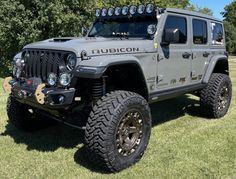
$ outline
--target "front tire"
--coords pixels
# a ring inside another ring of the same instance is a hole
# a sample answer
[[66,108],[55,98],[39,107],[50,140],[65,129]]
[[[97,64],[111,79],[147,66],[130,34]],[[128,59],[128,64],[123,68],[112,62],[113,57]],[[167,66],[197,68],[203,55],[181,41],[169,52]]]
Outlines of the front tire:
[[27,132],[31,132],[37,130],[56,124],[57,122],[51,119],[47,118],[46,119],[42,116],[37,113],[35,113],[33,109],[28,106],[24,104],[19,103],[13,96],[9,96],[7,104],[7,113],[9,120],[10,123],[18,129]]
[[200,96],[200,104],[204,115],[205,115],[210,118],[220,118],[226,115],[230,105],[232,96],[232,85],[229,76],[225,75],[226,74],[213,73],[207,86],[201,91]]
[[116,91],[108,94],[100,99],[94,107],[91,113],[86,126],[85,135],[85,141],[87,148],[92,155],[93,153],[93,161],[97,160],[98,164],[107,170],[111,172],[116,172],[126,168],[130,166],[139,161],[143,154],[148,144],[149,139],[151,130],[151,117],[149,105],[145,99],[136,93],[124,91]]

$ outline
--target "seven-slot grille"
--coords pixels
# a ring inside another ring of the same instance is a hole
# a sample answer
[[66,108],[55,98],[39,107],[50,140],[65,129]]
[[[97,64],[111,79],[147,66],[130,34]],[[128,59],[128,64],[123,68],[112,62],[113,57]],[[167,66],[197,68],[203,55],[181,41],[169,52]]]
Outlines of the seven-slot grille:
[[48,50],[30,49],[26,49],[23,53],[23,58],[26,60],[25,67],[26,78],[35,77],[41,78],[43,82],[46,82],[48,75],[53,72],[54,73],[58,75],[59,75],[59,65],[61,65],[65,66],[65,60],[68,54],[72,53],[70,52],[59,51],[53,50]]

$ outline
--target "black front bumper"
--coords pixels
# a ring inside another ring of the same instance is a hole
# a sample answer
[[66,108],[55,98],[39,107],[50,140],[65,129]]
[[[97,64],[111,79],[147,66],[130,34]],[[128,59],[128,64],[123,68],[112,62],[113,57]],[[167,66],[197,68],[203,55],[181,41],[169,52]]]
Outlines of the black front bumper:
[[[53,88],[49,87],[50,88],[44,87],[41,92],[44,96],[44,100],[43,104],[40,104],[37,99],[36,93],[37,87],[41,84],[37,84],[33,83],[32,85],[27,85],[26,82],[20,82],[13,79],[8,83],[11,85],[11,95],[13,95],[19,102],[30,105],[30,106],[42,108],[57,109],[64,109],[71,105],[73,103],[75,94],[75,90],[74,88],[66,89]],[[64,100],[59,100],[60,98]]]

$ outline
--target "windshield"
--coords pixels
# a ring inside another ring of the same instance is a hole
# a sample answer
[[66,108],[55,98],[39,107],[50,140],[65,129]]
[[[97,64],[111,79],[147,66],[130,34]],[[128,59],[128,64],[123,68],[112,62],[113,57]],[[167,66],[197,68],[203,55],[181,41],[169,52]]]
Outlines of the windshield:
[[91,37],[125,37],[130,38],[128,37],[146,38],[150,38],[154,34],[150,35],[148,33],[148,28],[151,25],[156,27],[157,23],[157,19],[131,19],[127,19],[121,18],[123,19],[102,20],[95,22],[95,23],[90,32],[88,36]]

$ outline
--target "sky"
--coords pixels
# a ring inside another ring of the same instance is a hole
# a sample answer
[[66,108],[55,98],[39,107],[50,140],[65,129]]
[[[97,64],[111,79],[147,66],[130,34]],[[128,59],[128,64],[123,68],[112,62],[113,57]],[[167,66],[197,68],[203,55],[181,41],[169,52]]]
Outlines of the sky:
[[194,4],[198,5],[200,7],[206,7],[210,8],[213,12],[214,17],[221,19],[223,19],[222,15],[219,13],[223,11],[225,6],[231,3],[234,0],[190,0],[191,3]]

